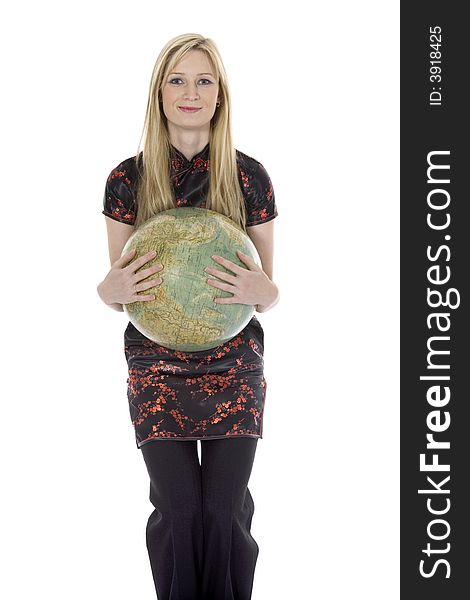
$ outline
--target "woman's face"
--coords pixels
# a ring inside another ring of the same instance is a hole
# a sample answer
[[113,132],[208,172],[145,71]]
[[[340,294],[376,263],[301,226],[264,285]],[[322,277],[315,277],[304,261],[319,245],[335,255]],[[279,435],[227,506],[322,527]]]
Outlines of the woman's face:
[[[168,120],[169,128],[180,128],[186,130],[209,129],[211,120],[215,112],[219,86],[206,54],[200,50],[192,50],[174,67],[174,71],[169,74],[164,83],[162,92],[163,108],[164,113]],[[193,107],[199,110],[185,112],[179,107]]]

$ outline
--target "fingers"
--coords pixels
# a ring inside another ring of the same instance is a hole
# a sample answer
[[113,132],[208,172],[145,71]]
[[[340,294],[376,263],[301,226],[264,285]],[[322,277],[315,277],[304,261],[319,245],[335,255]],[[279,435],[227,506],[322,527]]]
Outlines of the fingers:
[[155,258],[156,257],[156,253],[155,251],[151,251],[139,257],[131,262],[126,268],[135,272],[137,270],[146,263]]
[[149,280],[136,285],[136,291],[142,291],[147,290],[152,287],[159,285],[163,282],[162,278],[156,278]]
[[204,269],[205,273],[218,278],[225,281],[235,284],[237,278],[238,277],[229,273],[220,271],[213,268],[208,267]]
[[[159,264],[154,265],[145,269],[139,270],[146,263],[155,258],[157,252],[153,251],[149,252],[139,257],[128,264],[123,270],[133,274],[131,277],[131,282],[133,294],[131,298],[130,302],[143,301],[152,301],[156,298],[155,294],[140,294],[137,292],[145,291],[162,283],[162,278],[156,278],[145,280],[148,277],[163,269],[163,265]],[[135,248],[121,257],[123,263],[130,261],[136,253]]]
[[134,283],[142,280],[151,275],[163,269],[163,265],[159,264],[157,264],[142,270],[136,273],[135,274],[133,280]]
[[207,279],[207,283],[212,286],[229,292],[231,293],[235,293],[236,289],[233,285],[223,283],[219,281],[212,279]]
[[[161,284],[162,282],[162,278],[155,278],[136,284],[135,287],[135,291],[138,292],[143,291]],[[139,298],[140,300],[140,295]]]
[[211,257],[214,261],[228,269],[237,274],[240,274],[247,270],[246,269],[237,265],[231,261],[222,257],[215,255]]
[[251,256],[248,255],[239,250],[237,250],[238,257],[251,269],[249,270],[260,270],[260,268]]
[[136,295],[132,298],[134,299],[130,302],[141,301],[151,301],[155,300],[156,296],[154,295]]
[[135,254],[135,249],[132,250],[124,254],[113,263],[112,267],[114,268],[118,267],[122,267],[128,264],[129,262]]

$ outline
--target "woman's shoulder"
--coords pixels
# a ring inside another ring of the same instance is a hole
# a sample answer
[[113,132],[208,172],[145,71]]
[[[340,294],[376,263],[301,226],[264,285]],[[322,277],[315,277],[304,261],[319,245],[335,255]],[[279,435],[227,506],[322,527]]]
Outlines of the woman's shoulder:
[[271,180],[269,175],[263,164],[255,158],[237,149],[236,150],[236,154],[238,167],[241,178],[246,180],[246,177],[259,187],[271,186]]
[[244,181],[260,189],[264,189],[272,187],[271,179],[263,164],[255,158],[237,149],[236,151],[238,168],[239,170],[239,177]]
[[135,221],[137,212],[135,196],[138,171],[134,156],[124,159],[112,168],[107,177],[103,199],[103,214],[118,221],[133,225]]
[[278,215],[273,187],[270,177],[268,173],[261,162],[249,155],[238,150],[236,150],[240,184],[245,199],[247,210],[247,220],[246,225],[250,226],[266,222],[274,218]]
[[[130,184],[132,184],[136,181],[138,174],[138,168],[136,162],[136,156],[133,156],[126,158],[120,162],[112,168],[109,174],[108,179],[113,179],[117,178],[125,181]],[[140,163],[141,156],[139,153],[139,165]]]
[[251,172],[256,172],[260,165],[262,166],[260,162],[256,159],[245,153],[237,149],[235,149],[237,162],[240,167]]
[[[124,159],[114,166],[108,174],[106,184],[106,195],[109,197],[119,197],[122,201],[130,210],[134,211],[134,206],[140,169],[136,163],[136,156],[132,156]],[[138,158],[141,158],[140,153]],[[141,164],[139,160],[139,166]]]

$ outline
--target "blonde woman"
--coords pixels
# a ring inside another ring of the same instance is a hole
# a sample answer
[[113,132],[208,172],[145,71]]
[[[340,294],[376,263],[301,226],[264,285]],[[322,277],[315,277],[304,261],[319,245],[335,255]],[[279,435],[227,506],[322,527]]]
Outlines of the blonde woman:
[[[264,333],[255,315],[239,335],[209,351],[193,352],[172,351],[149,340],[129,322],[124,337],[128,371],[128,400],[137,446],[142,452],[150,478],[150,500],[154,508],[146,527],[146,540],[157,597],[161,600],[248,600],[251,596],[259,547],[250,533],[254,504],[248,485],[258,440],[261,436],[266,386],[263,370]],[[161,51],[152,73],[141,150],[112,169],[107,178],[103,202],[108,238],[111,269],[97,289],[102,300],[113,309],[123,311],[122,305],[155,298],[148,290],[164,281],[161,263],[135,273],[140,267],[159,258],[149,254],[136,258],[131,252],[121,257],[122,248],[135,229],[158,212],[176,207],[204,207],[228,216],[247,232],[259,252],[262,269],[249,256],[239,255],[246,268],[238,266],[225,257],[213,257],[214,264],[207,268],[207,284],[232,293],[231,297],[217,298],[215,302],[248,304],[265,313],[279,301],[279,291],[272,279],[273,261],[273,219],[278,215],[270,177],[261,163],[233,147],[229,87],[221,58],[214,41],[197,34],[184,34],[169,41]],[[197,453],[197,439],[201,444],[201,465]],[[216,269],[220,265],[228,268],[232,274]]]

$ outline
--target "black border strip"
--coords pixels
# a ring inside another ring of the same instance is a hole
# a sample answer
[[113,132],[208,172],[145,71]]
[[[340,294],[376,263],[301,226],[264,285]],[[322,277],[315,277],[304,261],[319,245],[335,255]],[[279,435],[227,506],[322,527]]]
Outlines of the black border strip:
[[400,105],[401,118],[400,163],[401,167],[400,204],[401,242],[400,258],[401,278],[400,302],[401,428],[400,544],[401,599],[459,600],[470,595],[470,497],[470,398],[466,379],[470,373],[469,322],[470,231],[466,219],[470,197],[466,180],[470,165],[468,150],[470,111],[464,91],[468,84],[468,24],[462,15],[465,2],[401,2]]

